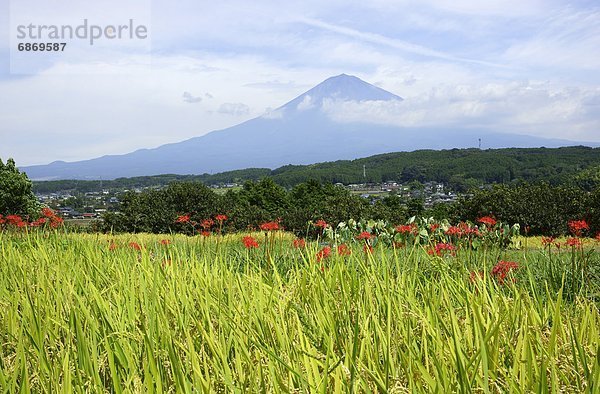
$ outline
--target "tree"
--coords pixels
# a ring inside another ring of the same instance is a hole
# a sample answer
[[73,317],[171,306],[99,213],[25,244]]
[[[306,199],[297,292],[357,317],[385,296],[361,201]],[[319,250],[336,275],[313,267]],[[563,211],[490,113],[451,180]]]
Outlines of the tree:
[[39,205],[32,191],[32,184],[26,174],[19,171],[13,159],[9,158],[5,165],[0,158],[0,214],[5,215],[11,214],[28,215],[34,215],[39,209]]

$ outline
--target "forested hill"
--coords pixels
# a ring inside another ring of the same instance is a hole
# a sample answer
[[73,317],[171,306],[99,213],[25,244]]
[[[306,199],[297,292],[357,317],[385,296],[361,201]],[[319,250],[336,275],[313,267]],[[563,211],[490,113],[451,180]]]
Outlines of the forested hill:
[[477,184],[508,183],[522,180],[528,182],[545,181],[555,184],[570,182],[583,172],[593,177],[599,176],[596,172],[600,171],[600,148],[578,146],[558,148],[514,148],[481,150],[477,149],[423,150],[382,154],[354,160],[344,160],[306,165],[288,165],[273,170],[261,168],[253,168],[213,174],[193,175],[166,175],[125,178],[107,181],[52,181],[34,182],[34,191],[44,193],[62,190],[93,191],[110,188],[128,189],[152,186],[162,186],[175,181],[198,181],[208,184],[238,183],[270,176],[278,183],[287,187],[312,179],[325,182],[349,184],[354,183],[377,183],[386,181],[409,182],[415,180],[422,182],[433,181],[448,183],[458,189]]

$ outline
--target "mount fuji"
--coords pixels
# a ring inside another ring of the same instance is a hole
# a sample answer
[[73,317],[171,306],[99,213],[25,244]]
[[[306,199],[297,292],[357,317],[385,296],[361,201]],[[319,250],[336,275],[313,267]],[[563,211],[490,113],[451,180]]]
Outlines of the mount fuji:
[[423,149],[444,149],[477,147],[479,137],[484,139],[486,148],[519,147],[555,147],[578,144],[571,141],[547,139],[531,136],[465,129],[401,127],[371,123],[365,120],[355,121],[338,121],[326,110],[336,103],[375,104],[382,102],[388,104],[401,103],[402,98],[353,76],[343,74],[328,79],[284,105],[262,116],[229,128],[211,132],[205,135],[151,149],[142,149],[123,155],[110,155],[88,160],[73,162],[59,162],[22,168],[32,180],[73,179],[110,179],[125,177],[164,174],[192,174],[213,173],[246,168],[275,168],[288,164],[309,164],[318,162],[358,158],[382,153]]

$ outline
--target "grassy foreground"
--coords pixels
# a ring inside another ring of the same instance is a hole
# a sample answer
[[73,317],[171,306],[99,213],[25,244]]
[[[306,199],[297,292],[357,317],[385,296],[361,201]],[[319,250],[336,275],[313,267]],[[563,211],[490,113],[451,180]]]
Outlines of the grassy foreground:
[[[268,249],[263,234],[256,234],[260,248],[245,250],[240,236],[210,237],[135,235],[116,236],[50,233],[13,234],[0,232],[0,386],[4,392],[396,392],[583,392],[600,393],[600,313],[597,293],[567,297],[562,294],[569,280],[565,273],[571,257],[568,252],[548,256],[543,248],[524,251],[459,251],[457,255],[429,256],[421,245],[394,250],[376,247],[372,254],[364,252],[359,242],[352,247],[352,255],[316,258],[320,245],[308,242],[305,248],[293,248],[291,235],[275,233]],[[488,274],[499,258],[519,262],[520,267],[502,285]],[[588,257],[597,262],[598,252],[591,251]],[[552,266],[552,280],[543,277]]]

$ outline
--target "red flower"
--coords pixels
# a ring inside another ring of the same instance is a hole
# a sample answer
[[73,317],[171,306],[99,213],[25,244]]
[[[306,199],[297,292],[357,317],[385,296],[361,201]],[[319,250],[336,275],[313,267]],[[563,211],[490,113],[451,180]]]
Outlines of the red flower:
[[369,245],[365,243],[365,245],[363,247],[363,252],[370,254],[372,254],[374,249],[373,246]]
[[553,237],[542,237],[541,242],[543,246],[547,246],[553,244],[555,240],[555,238]]
[[567,238],[566,244],[567,246],[576,247],[582,247],[583,245],[583,243],[581,239],[577,238],[569,238],[568,240]]
[[23,223],[23,219],[18,215],[7,215],[6,218],[6,220],[8,223],[9,224],[17,226],[20,226],[21,223]]
[[348,256],[352,253],[350,248],[345,244],[341,244],[337,247],[337,251],[338,255],[343,256]]
[[415,235],[418,233],[418,229],[416,223],[412,223],[408,225],[402,225],[395,227],[396,231],[402,234],[411,234]]
[[44,218],[40,218],[35,221],[30,223],[30,226],[34,227],[38,227],[46,223],[47,219],[43,217]]
[[435,232],[440,226],[439,224],[431,224],[430,226],[430,230],[431,232]]
[[489,216],[485,216],[480,218],[479,217],[478,222],[479,222],[486,225],[487,226],[491,227],[495,225],[497,222],[493,217]]
[[362,231],[356,238],[358,240],[368,240],[372,238],[373,236],[373,235],[366,231]]
[[188,214],[186,215],[182,215],[178,216],[175,222],[178,223],[188,223],[190,220],[190,215]]
[[53,228],[57,228],[61,225],[63,224],[64,220],[61,218],[57,216],[54,216],[50,218],[50,226]]
[[171,241],[167,239],[162,239],[160,242],[161,245],[167,245],[171,244]]
[[314,223],[315,228],[316,227],[324,229],[328,226],[327,222],[326,222],[322,219],[318,220]]
[[276,221],[272,221],[270,222],[266,222],[260,225],[259,228],[264,231],[275,231],[280,229],[279,223]]
[[446,252],[450,252],[453,256],[455,255],[456,247],[453,245],[449,243],[444,243],[440,242],[435,245],[435,250],[431,249],[437,256],[441,256]]
[[465,236],[474,235],[478,237],[481,236],[481,232],[480,234],[478,227],[472,227],[468,224],[464,222],[457,224],[461,231],[461,236]]
[[201,231],[200,234],[205,237],[208,237],[212,234],[208,231]]
[[317,261],[319,262],[329,257],[331,253],[331,248],[330,246],[326,246],[317,253],[316,256]]
[[242,239],[243,244],[246,249],[258,248],[260,246],[259,245],[256,239],[251,236],[244,236]]
[[51,209],[47,207],[43,207],[41,211],[42,215],[48,218],[55,216],[55,212]]
[[200,226],[205,229],[209,229],[214,225],[214,221],[211,219],[205,219],[201,222]]
[[462,234],[462,231],[460,227],[456,226],[450,226],[445,232],[446,235],[453,236],[459,236],[459,238]]
[[301,248],[305,248],[306,244],[305,240],[303,239],[294,239],[293,242],[293,247],[297,249]]
[[0,214],[0,225],[1,225],[7,222],[6,221],[3,217],[4,216]]
[[589,226],[587,222],[584,220],[573,220],[568,223],[569,227],[570,230],[573,235],[580,237],[582,236],[583,231],[588,230],[589,230]]
[[143,249],[142,248],[141,245],[136,242],[131,242],[130,241],[129,246],[132,248],[139,251]]
[[227,220],[229,218],[225,215],[223,214],[219,214],[215,216],[215,220],[217,220],[219,222],[223,222]]
[[504,284],[505,279],[511,271],[519,268],[519,264],[515,262],[505,261],[500,260],[494,267],[491,272],[491,275],[496,278],[499,284]]

